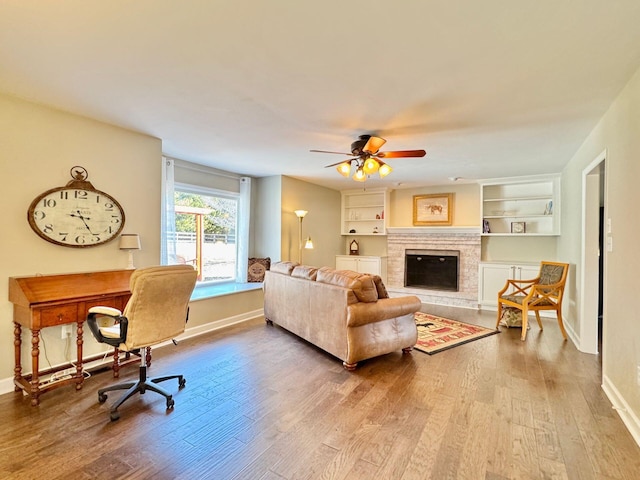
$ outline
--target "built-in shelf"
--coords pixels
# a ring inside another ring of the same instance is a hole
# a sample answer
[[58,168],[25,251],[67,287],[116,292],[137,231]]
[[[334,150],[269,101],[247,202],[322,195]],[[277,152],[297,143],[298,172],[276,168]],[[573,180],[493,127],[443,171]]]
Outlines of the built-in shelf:
[[560,179],[559,175],[524,177],[507,179],[487,180],[481,182],[481,196],[483,236],[555,236],[560,234]]
[[388,223],[389,190],[385,189],[377,189],[363,190],[359,189],[357,190],[348,190],[342,191],[341,229],[341,235],[385,235]]

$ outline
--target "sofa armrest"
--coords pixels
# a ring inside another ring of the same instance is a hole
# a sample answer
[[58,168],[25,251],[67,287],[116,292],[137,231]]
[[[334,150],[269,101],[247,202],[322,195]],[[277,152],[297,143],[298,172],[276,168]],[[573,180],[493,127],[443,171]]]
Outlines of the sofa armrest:
[[417,312],[421,308],[421,303],[418,297],[414,296],[406,296],[402,297],[380,299],[374,303],[368,303],[360,302],[353,304],[347,306],[347,326],[354,327],[377,322],[410,314]]

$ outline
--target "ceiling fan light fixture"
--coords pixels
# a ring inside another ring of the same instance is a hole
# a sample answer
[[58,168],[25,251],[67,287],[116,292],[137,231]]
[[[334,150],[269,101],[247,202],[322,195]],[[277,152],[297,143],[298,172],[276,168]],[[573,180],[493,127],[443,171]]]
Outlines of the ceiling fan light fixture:
[[380,166],[378,172],[380,176],[380,178],[384,178],[392,172],[392,168],[388,165],[382,162],[380,162]]
[[350,176],[351,164],[350,162],[343,162],[336,167],[337,171],[342,175],[346,177]]
[[368,175],[375,174],[379,169],[380,165],[376,159],[372,158],[368,158],[364,163],[363,168],[364,173]]
[[362,167],[358,167],[352,178],[355,181],[361,182],[365,182],[367,177]]

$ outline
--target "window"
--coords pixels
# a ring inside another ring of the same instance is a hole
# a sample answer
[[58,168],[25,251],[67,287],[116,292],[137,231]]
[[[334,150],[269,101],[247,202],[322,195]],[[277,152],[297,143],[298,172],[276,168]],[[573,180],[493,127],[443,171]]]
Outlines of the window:
[[198,269],[200,283],[229,282],[243,283],[247,282],[251,193],[251,178],[180,160],[162,157],[161,263],[165,265],[179,263],[191,264]]
[[237,245],[238,195],[223,193],[210,189],[180,185],[176,183],[174,193],[175,225],[175,263],[184,263],[193,265],[198,271],[198,282],[219,282],[236,280],[238,250]]

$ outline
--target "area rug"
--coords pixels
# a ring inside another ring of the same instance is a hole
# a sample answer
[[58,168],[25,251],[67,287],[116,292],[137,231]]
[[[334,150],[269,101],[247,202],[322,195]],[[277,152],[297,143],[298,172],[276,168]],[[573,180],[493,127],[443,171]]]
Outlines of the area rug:
[[424,313],[419,312],[415,314],[415,319],[418,330],[418,341],[414,348],[431,355],[460,345],[466,343],[498,333],[500,332],[495,329],[491,329]]

